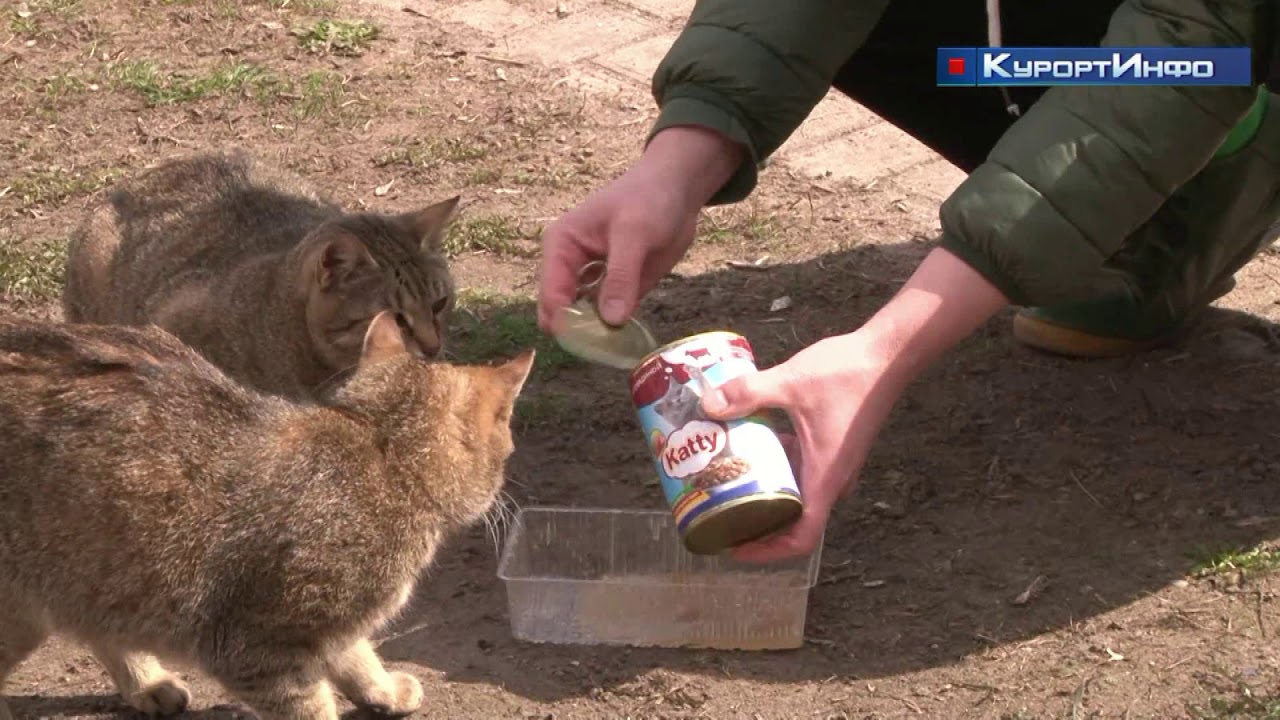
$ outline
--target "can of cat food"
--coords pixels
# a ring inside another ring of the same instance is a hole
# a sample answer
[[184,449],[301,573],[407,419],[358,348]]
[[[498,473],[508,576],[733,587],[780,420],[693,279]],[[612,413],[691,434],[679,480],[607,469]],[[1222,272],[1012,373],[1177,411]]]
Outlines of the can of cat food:
[[658,348],[639,362],[630,375],[632,397],[668,503],[684,545],[692,554],[715,554],[782,529],[797,520],[802,510],[801,497],[787,455],[766,417],[759,415],[722,422],[708,418],[701,409],[702,393],[733,378],[757,371],[752,349],[746,338],[731,332],[718,331],[694,335]]

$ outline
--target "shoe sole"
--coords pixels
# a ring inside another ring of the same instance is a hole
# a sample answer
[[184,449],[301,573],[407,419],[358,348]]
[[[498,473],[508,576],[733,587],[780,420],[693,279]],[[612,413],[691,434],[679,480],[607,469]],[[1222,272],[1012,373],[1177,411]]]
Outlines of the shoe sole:
[[1019,312],[1013,319],[1013,336],[1021,343],[1033,349],[1059,356],[1086,359],[1102,359],[1126,356],[1153,349],[1173,338],[1164,336],[1148,340],[1136,340],[1101,336],[1059,325]]
[[1033,349],[1059,356],[1084,359],[1110,359],[1144,352],[1173,343],[1194,324],[1209,305],[1233,290],[1235,286],[1234,278],[1229,278],[1217,285],[1209,301],[1204,304],[1201,309],[1167,332],[1148,339],[1117,338],[1097,335],[1058,324],[1030,315],[1027,310],[1020,310],[1013,319],[1012,328],[1014,337],[1021,343]]

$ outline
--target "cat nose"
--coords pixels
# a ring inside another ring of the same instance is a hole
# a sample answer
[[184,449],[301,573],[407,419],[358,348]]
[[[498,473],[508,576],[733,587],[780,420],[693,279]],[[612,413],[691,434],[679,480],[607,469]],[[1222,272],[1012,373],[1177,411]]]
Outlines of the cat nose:
[[442,348],[440,342],[432,342],[424,341],[418,343],[416,346],[419,356],[425,359],[433,359],[440,355]]

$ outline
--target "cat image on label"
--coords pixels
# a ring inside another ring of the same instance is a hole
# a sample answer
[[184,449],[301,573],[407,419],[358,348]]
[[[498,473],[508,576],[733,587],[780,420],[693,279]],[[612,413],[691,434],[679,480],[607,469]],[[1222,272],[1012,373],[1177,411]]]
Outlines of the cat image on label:
[[[663,455],[668,474],[682,480],[687,487],[703,489],[728,482],[744,475],[751,468],[730,446],[729,425],[709,418],[701,408],[701,394],[692,387],[701,387],[705,379],[702,373],[728,357],[708,347],[686,349],[682,348],[660,355],[668,382],[667,392],[654,403],[653,409],[672,429],[662,442]],[[698,469],[682,477],[681,468],[691,460]]]

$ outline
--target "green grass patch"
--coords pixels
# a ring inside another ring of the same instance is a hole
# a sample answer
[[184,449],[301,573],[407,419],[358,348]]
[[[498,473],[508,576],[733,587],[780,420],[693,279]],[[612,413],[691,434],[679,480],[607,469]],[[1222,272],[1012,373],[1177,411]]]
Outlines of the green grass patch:
[[[472,290],[464,290],[458,296],[450,333],[450,354],[456,361],[464,363],[482,363],[509,358],[530,347],[536,350],[534,374],[544,377],[560,369],[580,362],[577,358],[561,348],[537,326],[534,303],[530,299]],[[525,410],[536,417],[539,412],[550,412],[553,408],[543,407]]]
[[156,106],[193,101],[234,92],[245,92],[257,99],[270,99],[279,94],[283,85],[280,80],[264,69],[245,63],[227,63],[213,68],[206,73],[194,75],[164,71],[149,59],[121,63],[112,67],[110,73],[117,86],[137,92],[143,96],[149,105]]
[[39,13],[56,14],[66,17],[75,17],[79,15],[81,10],[81,0],[27,0],[25,4],[32,12]]
[[1209,677],[1207,690],[1211,696],[1206,704],[1187,703],[1186,708],[1189,717],[1201,720],[1280,720],[1280,699],[1272,694],[1258,694],[1255,689],[1241,679],[1231,677],[1219,672]]
[[299,28],[293,31],[298,38],[299,45],[309,52],[354,57],[362,55],[380,35],[378,27],[364,20],[326,20],[317,21],[309,27]]
[[487,168],[484,168],[473,171],[468,177],[466,182],[470,185],[483,185],[496,183],[501,179],[501,174],[498,170]]
[[0,294],[17,303],[44,303],[59,297],[64,284],[66,255],[65,244],[49,242],[21,243],[11,237],[0,237]]
[[547,168],[534,171],[527,170],[518,172],[512,176],[512,183],[519,185],[563,189],[572,186],[574,177],[580,174],[569,169],[561,167]]
[[41,84],[41,90],[47,100],[51,102],[56,103],[70,95],[77,94],[85,91],[87,87],[86,83],[78,77],[65,71],[45,79]]
[[451,224],[444,242],[444,252],[447,257],[455,257],[464,253],[485,252],[502,256],[529,256],[533,254],[517,242],[531,235],[522,231],[516,221],[504,215],[482,215],[472,218],[461,219]]
[[[18,79],[14,85],[23,92],[14,96],[18,105],[30,109],[38,108],[47,111],[57,110],[67,101],[86,93],[91,81],[72,71],[62,71],[54,75],[43,77],[30,77]],[[56,114],[49,116],[49,122],[56,122]]]
[[1265,574],[1280,569],[1280,547],[1257,546],[1252,548],[1234,548],[1214,550],[1203,549],[1197,552],[1192,574],[1198,577],[1204,577],[1238,571],[1254,574]]
[[299,91],[300,98],[295,103],[295,114],[304,119],[326,116],[337,116],[341,114],[346,94],[346,86],[344,78],[336,73],[325,71],[313,71],[303,78]]
[[28,13],[17,11],[13,11],[10,15],[8,26],[11,33],[23,36],[33,36],[39,34],[41,30],[41,26],[39,21],[35,16]]
[[780,227],[775,216],[757,213],[753,210],[744,211],[738,208],[718,209],[704,213],[703,221],[699,226],[698,241],[708,244],[721,244],[744,241],[748,241],[756,244],[769,242],[779,234]]
[[1280,699],[1250,696],[1233,698],[1212,698],[1206,708],[1193,707],[1188,708],[1191,717],[1203,720],[1280,720]]
[[8,186],[8,194],[16,198],[23,209],[38,207],[50,207],[59,205],[71,198],[96,192],[112,180],[124,174],[124,170],[117,168],[102,168],[79,171],[68,171],[61,168],[52,168],[31,171],[26,175],[12,181]]
[[337,10],[338,6],[337,0],[268,0],[267,5],[274,10],[289,11],[297,11],[302,13],[320,15],[331,13]]
[[514,429],[519,433],[535,427],[550,425],[557,425],[564,422],[574,410],[562,396],[537,394],[532,392],[522,392],[515,402],[513,417]]
[[239,4],[239,0],[219,0],[215,6],[215,13],[217,17],[223,20],[238,20],[242,18],[241,9]]
[[18,35],[29,36],[40,35],[44,29],[41,20],[45,18],[55,18],[65,20],[75,19],[81,12],[81,0],[28,0],[16,3],[8,14],[9,19],[8,26],[11,32]]
[[487,155],[488,151],[484,144],[478,141],[465,138],[426,139],[422,138],[394,138],[388,143],[394,147],[376,159],[373,164],[378,167],[398,166],[414,169],[431,169],[447,163],[466,162],[483,158]]

